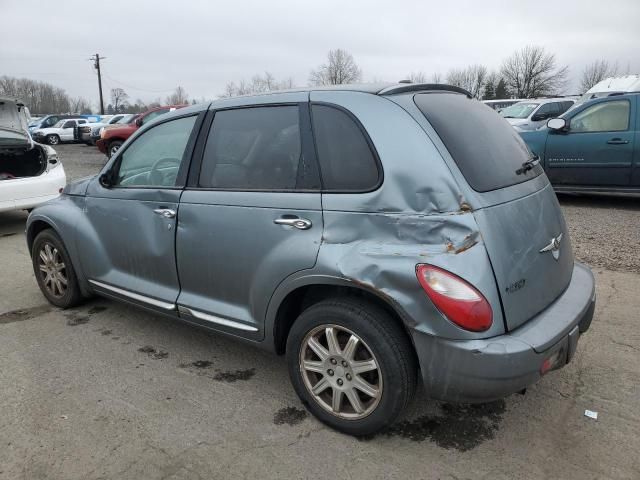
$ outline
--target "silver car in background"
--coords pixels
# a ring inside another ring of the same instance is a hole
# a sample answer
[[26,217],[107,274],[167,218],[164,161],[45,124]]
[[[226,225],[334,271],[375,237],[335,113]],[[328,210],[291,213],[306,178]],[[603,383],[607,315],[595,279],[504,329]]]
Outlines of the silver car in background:
[[580,334],[588,330],[595,306],[594,279],[588,268],[574,261],[568,230],[553,190],[541,166],[533,160],[519,135],[496,113],[459,88],[444,85],[394,84],[317,88],[233,98],[176,110],[145,124],[112,156],[98,176],[70,184],[60,198],[33,210],[27,222],[27,241],[39,287],[50,303],[68,309],[93,294],[127,302],[164,316],[241,339],[286,357],[292,384],[304,405],[323,422],[353,436],[371,434],[391,424],[410,402],[420,377],[429,396],[447,401],[484,402],[518,392],[573,359]]
[[522,130],[535,130],[545,125],[548,119],[557,117],[569,109],[575,103],[575,99],[569,98],[546,98],[544,99],[533,99],[521,101],[501,110],[500,115],[508,121],[512,126],[517,127]]

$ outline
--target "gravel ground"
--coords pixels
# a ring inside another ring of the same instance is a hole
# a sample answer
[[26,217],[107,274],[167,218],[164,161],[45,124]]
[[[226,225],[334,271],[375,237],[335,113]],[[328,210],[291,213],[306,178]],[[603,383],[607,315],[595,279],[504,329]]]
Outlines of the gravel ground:
[[[559,199],[570,231],[574,253],[577,259],[590,265],[618,271],[640,272],[640,198],[595,196],[575,196],[561,195]],[[106,163],[106,157],[95,148],[83,145],[60,145],[56,148],[65,167],[69,182],[95,173]]]

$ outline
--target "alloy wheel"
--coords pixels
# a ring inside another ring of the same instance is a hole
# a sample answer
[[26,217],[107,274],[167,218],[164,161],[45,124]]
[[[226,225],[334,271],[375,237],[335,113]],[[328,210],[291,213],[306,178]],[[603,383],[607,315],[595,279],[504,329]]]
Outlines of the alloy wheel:
[[52,145],[57,145],[59,142],[59,140],[57,136],[56,135],[52,135],[48,137],[48,143]]
[[377,360],[363,339],[351,331],[338,325],[326,324],[313,329],[304,337],[299,357],[299,366],[305,386],[315,400],[323,409],[343,419],[357,420],[365,417],[374,411],[382,396],[383,382],[382,373]]
[[45,242],[39,252],[38,266],[42,280],[44,286],[51,295],[57,298],[63,297],[67,291],[68,285],[68,279],[66,270],[66,266],[58,249],[53,245]]

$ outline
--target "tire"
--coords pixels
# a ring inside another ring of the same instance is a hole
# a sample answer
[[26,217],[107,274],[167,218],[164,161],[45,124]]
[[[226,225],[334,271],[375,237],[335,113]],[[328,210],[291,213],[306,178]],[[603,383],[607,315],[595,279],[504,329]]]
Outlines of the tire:
[[46,140],[49,145],[56,145],[60,143],[60,139],[58,135],[52,134],[51,134],[46,137]]
[[113,156],[122,145],[124,143],[121,141],[117,141],[117,140],[109,143],[107,149],[107,155],[110,159]]
[[[417,364],[412,346],[406,334],[390,315],[382,309],[363,300],[348,297],[322,301],[305,310],[294,323],[287,339],[286,354],[290,378],[296,392],[309,411],[322,422],[343,433],[358,436],[370,435],[392,424],[408,404],[414,395],[417,382]],[[337,333],[337,347],[330,348],[328,328]],[[349,355],[349,345],[353,340],[352,336],[358,337],[358,342],[353,355]],[[324,349],[321,355],[317,353],[317,343]],[[320,389],[315,395],[311,389]],[[352,402],[354,394],[359,398]]]
[[31,253],[33,269],[39,286],[46,299],[52,304],[63,309],[74,307],[81,303],[83,297],[78,286],[77,277],[69,256],[60,237],[51,229],[46,229],[39,233],[34,240]]

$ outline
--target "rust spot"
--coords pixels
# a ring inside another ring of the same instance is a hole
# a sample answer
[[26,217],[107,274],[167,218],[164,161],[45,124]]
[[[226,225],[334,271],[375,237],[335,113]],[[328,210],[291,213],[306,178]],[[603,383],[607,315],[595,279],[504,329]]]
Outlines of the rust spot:
[[451,241],[447,242],[445,246],[446,248],[446,252],[449,253],[459,254],[475,246],[478,242],[477,237],[477,233],[472,234],[468,234],[459,246],[454,245]]
[[472,211],[472,207],[465,201],[463,201],[460,205],[460,212],[468,212]]

